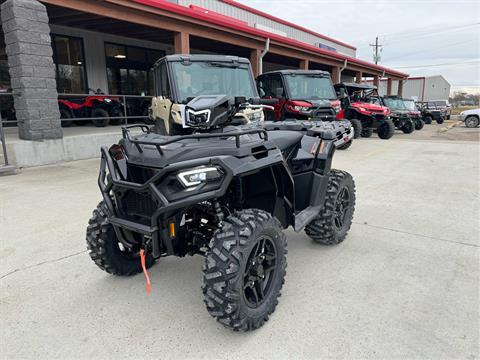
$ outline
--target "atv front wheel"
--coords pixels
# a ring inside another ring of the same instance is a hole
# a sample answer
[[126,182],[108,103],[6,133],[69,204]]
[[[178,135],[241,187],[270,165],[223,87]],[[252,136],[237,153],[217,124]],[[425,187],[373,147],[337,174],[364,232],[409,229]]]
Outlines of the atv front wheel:
[[395,126],[392,120],[388,119],[386,120],[385,120],[383,124],[378,127],[377,132],[378,137],[382,139],[389,139],[394,135],[395,131]]
[[371,128],[363,128],[361,132],[361,136],[365,138],[367,138],[371,137],[373,133],[373,129]]
[[428,116],[425,116],[424,121],[425,124],[431,124],[433,120],[433,119],[430,115],[426,115]]
[[354,139],[358,138],[361,136],[362,130],[362,124],[360,120],[353,118],[351,119],[349,119],[354,131]]
[[306,234],[316,242],[325,245],[332,245],[341,243],[345,238],[351,226],[354,211],[355,201],[355,184],[351,175],[347,172],[334,169],[330,171],[326,195],[322,209],[319,214],[305,229]]
[[[89,249],[89,255],[98,267],[108,273],[121,276],[130,276],[142,272],[141,262],[140,260],[139,251],[131,251],[124,247],[118,240],[112,225],[108,221],[106,213],[107,209],[103,200],[93,212],[93,215],[89,221],[86,233],[87,248]],[[151,267],[155,261],[151,254],[146,254],[146,268]]]
[[425,124],[423,120],[421,119],[417,119],[415,122],[415,130],[419,130],[423,129],[423,128]]
[[115,109],[111,110],[110,115],[112,117],[116,117],[119,119],[111,119],[110,122],[111,125],[118,125],[125,121],[123,120],[125,119],[120,118],[124,116],[123,111],[119,108],[113,108]]
[[108,125],[110,121],[108,111],[102,108],[94,108],[91,113],[91,117],[94,118],[105,118],[103,119],[96,119],[92,120],[93,124],[97,127],[104,127]]
[[442,117],[438,117],[440,118],[436,119],[437,124],[443,124],[444,122],[444,118]]
[[408,134],[412,133],[415,129],[414,123],[410,120],[411,121],[407,121],[402,127],[401,130],[402,130],[404,134]]
[[260,328],[274,311],[278,301],[286,272],[286,237],[278,220],[263,210],[247,209],[235,213],[227,218],[221,228],[212,239],[203,270],[203,282],[202,289],[206,306],[209,313],[226,327],[238,331],[248,331]]

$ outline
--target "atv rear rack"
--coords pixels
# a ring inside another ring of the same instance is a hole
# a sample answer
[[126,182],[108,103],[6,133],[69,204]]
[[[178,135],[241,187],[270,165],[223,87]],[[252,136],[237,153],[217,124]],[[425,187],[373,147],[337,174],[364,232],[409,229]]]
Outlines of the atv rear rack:
[[235,143],[237,148],[240,148],[240,137],[244,135],[258,134],[261,140],[268,141],[268,134],[266,130],[262,128],[239,131],[228,133],[205,133],[186,135],[169,136],[170,139],[163,141],[141,140],[132,138],[130,134],[130,129],[135,128],[140,128],[142,132],[147,134],[151,133],[150,129],[145,125],[131,125],[127,126],[122,126],[122,134],[123,138],[136,145],[139,152],[142,154],[143,150],[139,145],[154,145],[161,155],[164,154],[161,147],[166,145],[184,140],[193,139],[201,140],[202,139],[216,138],[235,137]]

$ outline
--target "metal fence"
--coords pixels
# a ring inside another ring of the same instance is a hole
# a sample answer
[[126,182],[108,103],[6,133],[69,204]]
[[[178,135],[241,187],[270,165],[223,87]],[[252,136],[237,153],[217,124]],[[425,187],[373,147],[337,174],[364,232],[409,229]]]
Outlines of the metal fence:
[[[65,115],[65,111],[70,111],[71,117],[62,116],[61,120],[64,127],[68,121],[70,124],[72,121],[79,125],[91,121],[96,125],[108,118],[108,122],[113,125],[126,124],[131,120],[141,120],[146,123],[148,119],[148,108],[151,102],[152,96],[132,95],[122,95],[102,94],[59,94],[58,96],[61,115]],[[107,116],[92,116],[97,108],[110,109]],[[81,107],[74,110],[71,106],[75,107],[75,104]]]
[[[90,122],[101,121],[108,126],[108,122],[113,125],[126,124],[132,121],[137,121],[148,122],[148,108],[151,102],[152,96],[132,95],[92,94],[64,94],[58,94],[58,102],[62,117],[62,126],[69,126],[73,123],[80,125],[84,125]],[[14,126],[18,123],[15,117],[15,112],[12,93],[0,93],[0,108],[2,115],[2,122],[4,126]],[[107,111],[109,116],[91,116],[97,112],[95,110],[101,107],[104,109],[115,109],[115,111]]]
[[[2,105],[4,100],[8,98],[12,98],[12,104],[13,104],[13,100],[12,93],[0,93],[0,139],[2,146],[3,160],[1,164],[0,162],[0,173],[4,172],[1,170],[5,169],[10,166],[8,157],[6,144],[5,133],[3,124],[9,121],[7,120],[3,120],[2,112],[4,111],[4,110],[1,105]],[[12,109],[9,109],[9,111],[13,111],[13,107],[12,105]]]

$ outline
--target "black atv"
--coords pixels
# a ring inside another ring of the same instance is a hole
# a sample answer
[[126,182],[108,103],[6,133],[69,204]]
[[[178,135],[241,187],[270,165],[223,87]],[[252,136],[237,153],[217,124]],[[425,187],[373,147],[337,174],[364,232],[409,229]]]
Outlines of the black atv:
[[[144,272],[148,280],[147,269],[161,257],[171,255],[181,256],[199,254],[205,256],[202,291],[208,312],[222,324],[234,330],[248,331],[261,327],[275,310],[286,273],[287,242],[284,230],[290,226],[297,232],[302,230],[317,243],[327,245],[338,244],[344,240],[351,225],[355,202],[355,186],[352,176],[344,171],[331,169],[337,130],[314,126],[298,131],[275,129],[268,131],[268,125],[252,124],[233,126],[229,124],[240,109],[251,107],[244,98],[214,95],[197,97],[187,103],[183,115],[185,125],[196,129],[190,135],[169,136],[152,133],[146,125],[123,126],[123,137],[117,145],[102,148],[98,183],[103,197],[89,222],[86,237],[91,258],[102,270],[115,275],[126,276]],[[143,131],[135,136],[130,131],[133,127]]]

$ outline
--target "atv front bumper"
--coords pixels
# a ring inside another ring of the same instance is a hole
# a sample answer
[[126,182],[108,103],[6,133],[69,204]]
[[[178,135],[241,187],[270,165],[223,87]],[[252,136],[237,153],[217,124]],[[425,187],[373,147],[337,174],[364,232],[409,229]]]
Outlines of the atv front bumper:
[[[147,182],[139,183],[123,180],[113,158],[106,147],[102,147],[98,184],[106,206],[108,220],[113,226],[118,239],[127,247],[138,245],[138,241],[133,234],[140,234],[151,244],[153,257],[160,257],[163,251],[170,255],[174,254],[172,242],[168,227],[170,218],[181,210],[210,199],[224,196],[233,175],[220,157],[213,157],[209,159],[197,159],[169,165],[163,169],[156,169],[155,174]],[[170,174],[183,170],[197,167],[202,165],[217,166],[222,169],[224,175],[217,187],[207,191],[192,191],[188,196],[174,200],[169,200],[170,195],[161,191],[158,185]]]

